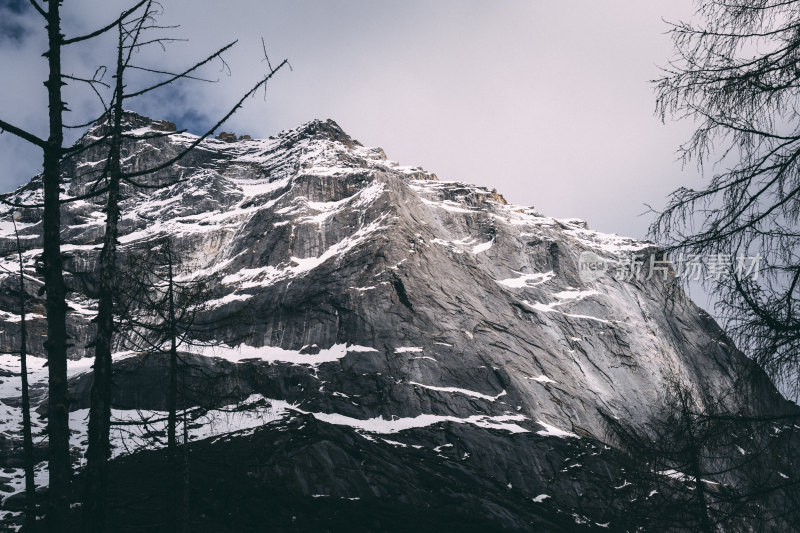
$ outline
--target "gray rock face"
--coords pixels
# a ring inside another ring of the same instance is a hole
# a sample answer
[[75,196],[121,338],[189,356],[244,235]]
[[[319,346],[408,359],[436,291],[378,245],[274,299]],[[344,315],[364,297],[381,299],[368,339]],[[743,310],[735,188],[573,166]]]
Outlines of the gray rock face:
[[[300,495],[331,494],[337,497],[384,498],[396,491],[391,476],[361,475],[349,452],[364,438],[387,449],[410,450],[455,464],[466,475],[511,491],[533,508],[504,507],[492,496],[473,500],[484,515],[507,527],[526,529],[543,510],[568,517],[575,528],[608,522],[613,513],[600,497],[624,481],[613,453],[598,444],[608,439],[601,411],[633,425],[644,424],[657,414],[659,395],[674,375],[694,389],[723,393],[734,389],[737,379],[747,374],[755,410],[769,414],[789,409],[765,377],[756,371],[713,321],[681,292],[672,275],[627,280],[621,269],[631,252],[645,258],[658,250],[655,244],[594,232],[582,220],[555,220],[526,207],[509,205],[495,191],[463,183],[439,181],[433,173],[388,161],[381,148],[365,148],[330,121],[314,121],[269,140],[207,140],[175,167],[139,179],[153,189],[124,188],[120,239],[123,254],[135,253],[160,236],[169,235],[184,258],[184,279],[212,278],[216,294],[203,319],[224,324],[199,335],[215,347],[182,347],[188,358],[204,367],[192,381],[215,383],[217,404],[265,399],[272,403],[269,429],[303,418],[342,436],[336,445],[305,448],[294,467],[274,460],[258,475],[274,476]],[[91,323],[95,309],[94,272],[103,235],[102,197],[64,204],[64,255],[70,288],[73,391],[76,420],[88,405]],[[164,410],[165,365],[159,361],[140,361],[119,344],[115,416],[133,409]],[[165,135],[161,123],[131,114],[124,160],[129,169],[145,169],[178,153],[195,138],[188,134]],[[15,277],[0,271],[0,350],[11,353],[18,343]],[[103,161],[103,147],[90,148],[69,164],[64,177],[68,196],[88,193]],[[41,245],[39,211],[33,207],[18,214],[27,269],[32,279]],[[43,356],[44,323],[42,300],[33,281],[29,286],[33,354]],[[16,270],[10,209],[0,207],[0,266]],[[10,421],[15,394],[14,356],[2,356],[0,397]],[[610,266],[605,276],[583,282],[579,269],[580,256],[590,251]],[[42,195],[36,179],[16,193],[19,200],[33,203]],[[402,485],[407,502],[424,501],[424,495]],[[10,422],[0,426],[5,439],[13,441],[17,432]],[[199,434],[225,433],[254,425],[248,422]],[[86,143],[102,134],[102,124],[87,132]],[[573,468],[568,468],[580,454],[592,458]],[[351,473],[337,479],[335,464]]]

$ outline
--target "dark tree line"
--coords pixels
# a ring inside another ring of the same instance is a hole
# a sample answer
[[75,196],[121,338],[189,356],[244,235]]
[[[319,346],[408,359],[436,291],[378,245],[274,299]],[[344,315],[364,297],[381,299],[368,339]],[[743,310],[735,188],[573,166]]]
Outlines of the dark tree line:
[[[204,325],[199,322],[199,315],[203,313],[207,302],[213,298],[213,291],[207,279],[193,277],[170,236],[166,235],[145,244],[150,250],[139,250],[131,254],[120,273],[116,290],[120,321],[120,332],[126,347],[131,348],[147,357],[166,357],[167,363],[166,411],[167,463],[169,468],[168,507],[168,530],[173,531],[188,531],[189,517],[189,492],[188,479],[189,439],[188,428],[191,420],[204,413],[203,407],[190,411],[187,390],[189,386],[186,381],[189,363],[181,358],[179,351],[183,345],[193,343]],[[179,446],[178,426],[182,426],[182,442]]]
[[[48,48],[44,55],[48,63],[47,93],[48,97],[49,135],[45,140],[25,129],[0,120],[1,129],[41,148],[43,155],[43,203],[34,205],[19,205],[5,195],[2,201],[17,207],[38,207],[42,209],[43,245],[43,275],[46,297],[48,380],[48,451],[49,486],[45,512],[49,531],[63,531],[69,529],[72,472],[69,445],[69,395],[67,379],[67,354],[69,343],[66,327],[67,304],[61,252],[61,205],[66,202],[104,195],[106,219],[104,239],[98,265],[99,302],[96,337],[93,342],[95,352],[83,504],[83,530],[92,532],[107,531],[106,519],[112,379],[112,354],[115,330],[115,305],[118,264],[118,224],[124,183],[134,187],[146,187],[138,178],[167,169],[183,158],[215,131],[241,107],[245,100],[267,85],[268,80],[287,64],[285,60],[272,68],[253,86],[211,127],[177,155],[148,168],[131,171],[122,167],[121,152],[126,137],[124,131],[124,101],[142,96],[180,80],[195,79],[194,72],[215,59],[222,60],[222,55],[236,43],[231,43],[181,72],[170,72],[132,64],[133,53],[148,45],[162,45],[171,40],[160,36],[143,38],[146,33],[165,29],[155,22],[161,6],[151,0],[143,0],[133,5],[108,24],[84,35],[69,38],[62,34],[60,1],[48,0],[46,8],[34,0],[28,1],[44,21],[48,37]],[[64,147],[64,113],[69,110],[63,99],[63,86],[70,82],[85,83],[99,96],[104,110],[98,120],[106,124],[101,139]],[[102,81],[102,67],[92,77],[82,78],[63,74],[61,54],[64,47],[88,42],[114,30],[118,35],[112,88]],[[61,184],[64,161],[96,146],[102,146],[106,151],[105,163],[87,193],[78,197],[64,198]],[[125,81],[128,69],[142,70],[161,76],[160,80],[141,89],[128,90]],[[108,106],[101,94],[104,88],[111,90]],[[173,413],[171,424],[171,441],[175,441],[175,417]],[[30,417],[23,414],[26,434],[30,432]],[[27,372],[23,367],[23,380],[27,380]]]
[[706,533],[721,531],[779,531],[800,519],[800,483],[797,479],[798,470],[796,425],[800,420],[800,415],[793,413],[766,414],[754,411],[749,405],[746,392],[739,387],[727,392],[713,390],[706,385],[694,385],[673,375],[660,397],[652,419],[636,427],[604,414],[612,445],[627,454],[625,497],[630,502],[619,522],[628,531],[700,531]]
[[116,330],[120,347],[138,354],[135,365],[137,369],[147,366],[157,369],[158,376],[167,378],[164,387],[157,386],[156,397],[165,396],[165,413],[143,413],[141,418],[124,420],[117,429],[150,447],[166,447],[166,470],[160,474],[168,480],[160,491],[166,495],[151,507],[155,517],[164,516],[159,525],[170,531],[191,531],[189,470],[191,449],[190,426],[196,424],[205,425],[215,421],[215,417],[237,412],[239,406],[225,407],[239,402],[244,396],[221,374],[197,361],[189,349],[214,347],[223,344],[212,335],[217,328],[226,327],[232,320],[242,323],[252,320],[248,306],[221,319],[214,316],[210,302],[219,296],[219,279],[214,275],[197,275],[186,253],[170,235],[159,235],[126,250],[116,278],[115,305],[117,319]]
[[[658,112],[662,118],[689,119],[695,123],[694,133],[680,149],[684,163],[694,161],[707,177],[700,187],[675,190],[651,227],[651,234],[666,244],[672,255],[689,254],[726,265],[724,274],[704,280],[716,299],[716,309],[738,346],[757,363],[741,379],[756,379],[761,368],[790,395],[800,395],[800,187],[800,114],[796,105],[800,94],[800,0],[695,0],[696,12],[693,20],[670,25],[675,55],[656,84]],[[696,512],[687,516],[699,530],[737,530],[736,518],[746,517],[766,530],[777,530],[775,523],[796,524],[800,500],[797,482],[797,441],[798,415],[790,411],[773,413],[734,411],[720,399],[676,383],[647,437],[612,423],[619,440],[651,461],[678,462],[678,451],[696,457],[698,466],[693,476],[691,465],[687,465],[691,491],[688,495]],[[740,405],[747,405],[748,396],[737,390]],[[680,484],[671,481],[670,495],[678,494]],[[683,516],[673,509],[659,515]],[[718,484],[698,482],[702,477]]]
[[[690,119],[697,125],[693,135],[679,150],[685,162],[694,160],[710,177],[697,189],[683,187],[675,191],[651,228],[652,236],[669,244],[673,252],[715,257],[728,263],[727,274],[707,281],[718,300],[717,309],[739,346],[791,394],[800,393],[800,167],[800,114],[796,106],[800,93],[800,3],[796,0],[696,0],[696,20],[672,24],[671,33],[676,54],[657,83],[657,108],[662,118]],[[759,256],[760,264],[752,271],[740,259]]]

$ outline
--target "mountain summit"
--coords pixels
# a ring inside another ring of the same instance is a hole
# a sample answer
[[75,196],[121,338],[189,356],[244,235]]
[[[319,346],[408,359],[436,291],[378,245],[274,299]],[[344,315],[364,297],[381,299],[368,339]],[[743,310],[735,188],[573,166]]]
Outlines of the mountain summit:
[[[530,531],[617,530],[629,499],[624,454],[610,445],[608,419],[641,428],[659,415],[661,395],[676,376],[691,390],[712,392],[760,413],[788,412],[790,406],[736,348],[712,319],[681,292],[671,272],[629,277],[623,268],[632,257],[644,261],[659,250],[653,243],[592,231],[583,220],[550,218],[529,207],[510,205],[496,191],[464,183],[441,181],[427,171],[388,160],[382,149],[363,147],[332,121],[316,120],[266,140],[208,139],[177,165],[142,179],[147,188],[124,187],[119,239],[123,256],[140,253],[167,236],[181,255],[184,280],[204,279],[214,293],[203,305],[201,343],[181,347],[192,390],[215,390],[215,395],[186,396],[185,403],[202,408],[203,415],[190,424],[195,531],[251,530],[258,523],[278,531],[391,531],[448,529]],[[62,236],[70,304],[72,419],[76,466],[84,449],[89,389],[95,270],[103,235],[103,198],[64,203]],[[165,363],[120,342],[115,360],[115,420],[128,422],[114,430],[114,466],[142,495],[157,489],[161,423],[141,421],[142,412],[156,420],[165,407]],[[23,485],[19,456],[17,348],[16,245],[9,206],[0,209],[0,346],[7,355],[0,355],[0,493],[8,520],[14,517]],[[187,133],[170,133],[170,124],[131,114],[124,156],[128,169],[144,168],[171,157],[197,138]],[[88,193],[104,162],[103,146],[96,146],[68,163],[63,177],[67,197]],[[27,272],[34,279],[41,246],[40,210],[31,207],[17,213]],[[45,327],[38,285],[31,284],[31,351],[42,358]],[[143,527],[146,502],[119,506],[120,520]],[[42,192],[36,178],[16,192],[17,201],[35,204]],[[607,266],[605,273],[587,281],[579,268],[587,256]],[[32,382],[46,380],[45,360],[32,359]],[[33,384],[34,402],[45,416],[45,388]],[[102,134],[102,123],[85,134],[87,144]],[[745,378],[749,395],[729,398]],[[234,467],[220,467],[222,457],[233,460]]]

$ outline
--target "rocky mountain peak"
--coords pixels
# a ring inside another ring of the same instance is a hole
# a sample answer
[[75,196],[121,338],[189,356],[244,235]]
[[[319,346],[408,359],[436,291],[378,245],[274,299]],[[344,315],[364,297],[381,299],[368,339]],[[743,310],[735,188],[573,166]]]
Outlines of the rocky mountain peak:
[[352,138],[346,133],[342,129],[334,120],[330,119],[323,120],[319,119],[315,119],[299,127],[294,130],[299,137],[326,139],[339,142],[351,148],[354,146],[364,146]]
[[[210,419],[192,425],[193,449],[225,450],[234,457],[269,447],[268,459],[256,455],[237,487],[259,483],[310,501],[315,494],[343,501],[384,502],[387,495],[403,494],[402,503],[418,511],[437,498],[456,509],[473,509],[512,530],[574,531],[612,522],[631,501],[618,489],[628,482],[617,452],[607,446],[606,416],[640,427],[657,415],[660,392],[676,374],[693,390],[717,391],[727,396],[745,374],[752,392],[748,406],[761,412],[782,412],[789,408],[771,385],[730,342],[716,324],[685,296],[671,276],[627,276],[624,266],[634,259],[642,264],[658,249],[653,243],[592,231],[582,219],[552,219],[529,207],[510,204],[495,190],[465,183],[440,181],[428,171],[390,161],[381,149],[361,146],[330,120],[316,120],[268,139],[207,139],[177,165],[146,177],[147,188],[124,189],[119,239],[121,258],[147,250],[155,240],[169,237],[183,259],[182,281],[201,280],[213,289],[197,323],[215,325],[196,334],[204,342],[180,347],[193,389],[215,391],[184,400],[202,407]],[[96,312],[95,275],[104,225],[102,197],[65,203],[62,215],[66,279],[70,288],[71,386],[74,396],[76,458],[80,456],[91,380],[89,355]],[[164,412],[163,361],[119,340],[116,355],[115,416]],[[152,167],[178,153],[198,138],[188,133],[152,136],[167,125],[131,114],[124,156],[128,170]],[[18,345],[14,246],[8,209],[0,208],[0,347],[9,355]],[[84,151],[65,168],[68,195],[84,194],[102,166],[105,154],[101,146]],[[30,289],[33,384],[45,380],[43,296]],[[37,279],[42,226],[33,210],[21,225],[26,274]],[[13,355],[0,356],[0,407],[11,422],[18,390]],[[151,446],[152,427],[129,425],[115,437],[115,457]],[[581,258],[588,253],[608,269],[592,279],[581,276]],[[36,181],[18,191],[18,201],[32,201],[40,194]],[[0,424],[0,443],[14,441],[12,422]],[[12,494],[21,489],[19,469],[9,465]],[[35,385],[37,406],[44,404],[43,389]]]
[[[135,111],[127,110],[123,112],[122,121],[122,126],[125,131],[131,131],[143,128],[159,127],[162,123],[169,123],[166,121],[156,121]],[[92,139],[102,137],[108,130],[108,115],[104,114],[89,128],[83,136],[83,139]]]

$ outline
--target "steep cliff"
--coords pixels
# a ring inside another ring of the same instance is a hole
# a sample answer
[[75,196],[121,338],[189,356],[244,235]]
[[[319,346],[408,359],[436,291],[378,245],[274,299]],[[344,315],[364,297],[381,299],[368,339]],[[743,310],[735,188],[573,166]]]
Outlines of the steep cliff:
[[[658,415],[660,395],[675,376],[690,388],[726,396],[732,408],[745,403],[753,413],[774,414],[790,409],[764,376],[753,368],[708,315],[683,295],[673,275],[625,276],[624,264],[634,253],[645,259],[659,250],[651,243],[591,231],[584,221],[550,219],[531,208],[507,204],[495,191],[459,182],[444,182],[422,169],[390,162],[380,148],[365,148],[330,121],[314,121],[267,140],[207,140],[176,166],[142,179],[150,188],[125,187],[120,241],[123,255],[140,253],[162,236],[170,236],[183,258],[182,279],[210,279],[215,294],[204,308],[204,346],[182,346],[193,390],[215,390],[218,395],[186,399],[209,410],[191,426],[194,453],[252,458],[222,473],[200,468],[197,475],[228,479],[227,491],[247,491],[250,510],[235,513],[285,529],[337,529],[364,519],[364,530],[405,530],[387,525],[395,517],[411,529],[448,520],[469,527],[554,530],[610,528],[624,511],[626,478],[619,452],[603,444],[610,441],[604,415],[640,427]],[[94,272],[103,232],[102,198],[65,203],[62,234],[69,284],[74,444],[79,465],[90,383]],[[18,344],[15,245],[8,206],[0,217],[0,349],[9,355],[0,355],[0,444],[7,452],[0,482],[7,508],[12,509],[22,485],[18,452],[10,451],[18,437],[18,360],[12,353]],[[120,343],[116,359],[115,419],[137,420],[165,409],[165,363]],[[163,134],[149,119],[130,113],[124,164],[136,170],[167,159],[195,139],[189,133]],[[28,272],[33,354],[42,358],[44,323],[35,267],[41,244],[39,210],[31,207],[17,214]],[[130,453],[160,445],[149,437],[164,429],[157,422],[115,429],[117,464],[130,477],[157,452]],[[64,189],[71,198],[87,193],[103,164],[103,147],[94,147],[68,164]],[[610,265],[606,274],[589,281],[579,272],[581,254],[588,252]],[[204,502],[207,523],[224,524],[228,507],[204,492],[195,499]],[[44,399],[44,359],[31,362],[35,404]],[[34,204],[42,193],[37,178],[16,193],[17,200]],[[264,491],[265,516],[256,518],[254,487]],[[87,144],[102,133],[102,124],[85,134]],[[730,396],[744,381],[747,393]]]

